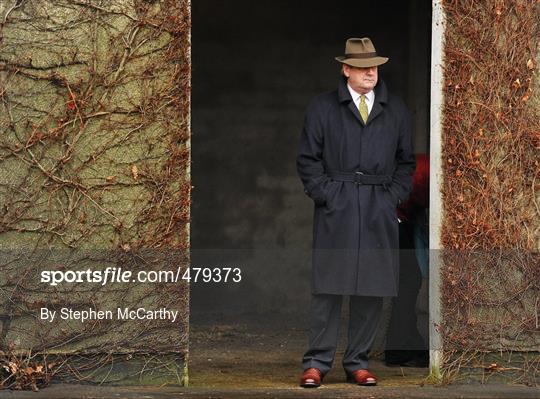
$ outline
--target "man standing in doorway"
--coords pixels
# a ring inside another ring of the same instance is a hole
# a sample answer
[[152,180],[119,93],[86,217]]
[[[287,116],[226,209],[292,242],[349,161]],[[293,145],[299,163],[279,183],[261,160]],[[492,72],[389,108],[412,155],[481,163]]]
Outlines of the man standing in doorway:
[[308,107],[299,146],[297,169],[306,193],[314,201],[313,252],[309,347],[303,357],[304,372],[300,384],[304,387],[318,387],[332,365],[338,343],[342,295],[350,295],[349,309],[348,346],[342,359],[348,381],[363,385],[376,385],[377,379],[368,369],[368,354],[374,339],[381,313],[383,297],[397,296],[399,274],[398,253],[398,222],[396,206],[407,199],[412,187],[412,177],[415,167],[410,128],[410,116],[404,103],[397,97],[389,93],[384,82],[378,78],[378,66],[387,62],[389,58],[378,56],[370,38],[351,38],[346,41],[345,54],[335,59],[342,64],[342,76],[338,89],[317,96]]

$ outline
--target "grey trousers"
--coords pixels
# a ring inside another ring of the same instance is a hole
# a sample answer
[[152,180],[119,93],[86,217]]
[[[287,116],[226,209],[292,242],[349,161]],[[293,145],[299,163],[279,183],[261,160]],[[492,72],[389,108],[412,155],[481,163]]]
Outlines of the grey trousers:
[[[319,294],[312,294],[310,314],[309,348],[303,357],[302,362],[304,370],[313,367],[320,369],[324,376],[331,369],[338,343],[342,300],[343,295]],[[368,356],[376,334],[382,310],[383,298],[366,296],[350,296],[349,306],[350,310],[348,332],[348,345],[343,357],[342,364],[347,374],[356,370],[368,368]]]

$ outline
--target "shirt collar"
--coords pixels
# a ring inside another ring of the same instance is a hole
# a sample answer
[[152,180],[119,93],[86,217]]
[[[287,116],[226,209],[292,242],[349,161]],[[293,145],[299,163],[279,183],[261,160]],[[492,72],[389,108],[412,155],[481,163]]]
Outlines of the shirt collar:
[[[361,94],[352,89],[352,88],[347,82],[347,87],[351,96],[353,100],[353,101],[358,102],[361,95]],[[369,103],[373,103],[375,95],[374,91],[372,89],[371,91],[365,94],[366,98],[366,99]]]
[[[340,76],[337,93],[339,102],[344,102],[351,101],[351,95],[347,87],[347,78],[344,76]],[[376,99],[378,103],[387,103],[388,99],[388,92],[385,84],[383,79],[379,79],[377,84],[374,89]]]

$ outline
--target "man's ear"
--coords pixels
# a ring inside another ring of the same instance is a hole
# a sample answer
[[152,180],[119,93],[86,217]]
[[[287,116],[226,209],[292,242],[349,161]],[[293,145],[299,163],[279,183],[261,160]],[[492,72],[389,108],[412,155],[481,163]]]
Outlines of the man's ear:
[[342,73],[345,77],[349,78],[349,66],[346,64],[342,64]]

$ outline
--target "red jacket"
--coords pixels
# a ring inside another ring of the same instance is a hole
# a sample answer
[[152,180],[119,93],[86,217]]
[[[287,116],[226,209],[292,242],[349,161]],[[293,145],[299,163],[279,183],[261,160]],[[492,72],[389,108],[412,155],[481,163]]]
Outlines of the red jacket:
[[421,153],[423,154],[416,154],[416,169],[413,178],[413,190],[407,201],[398,207],[398,216],[401,221],[410,221],[414,220],[414,215],[420,210],[428,208],[429,204],[429,155]]

